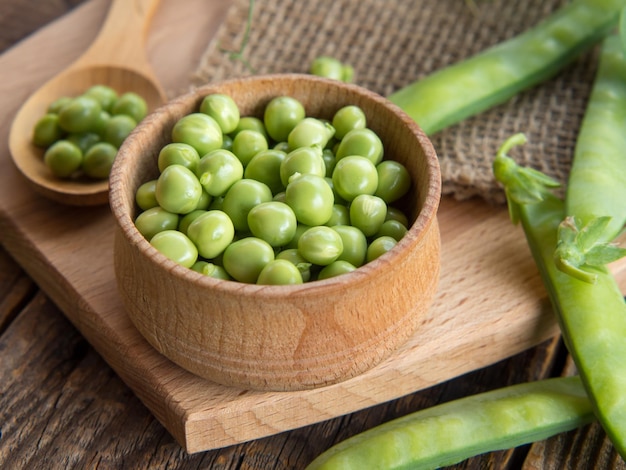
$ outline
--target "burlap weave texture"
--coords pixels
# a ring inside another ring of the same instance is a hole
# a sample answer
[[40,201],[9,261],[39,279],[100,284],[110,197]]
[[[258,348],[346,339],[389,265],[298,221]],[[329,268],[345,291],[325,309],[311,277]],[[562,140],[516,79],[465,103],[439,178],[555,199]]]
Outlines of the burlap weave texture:
[[[533,26],[566,1],[562,0],[530,0],[523,2],[500,0],[478,0],[474,3],[460,0],[256,0],[248,40],[243,52],[244,61],[234,60],[226,51],[238,51],[244,39],[249,8],[249,0],[234,0],[226,19],[212,42],[207,47],[193,78],[194,85],[254,74],[285,72],[307,72],[313,59],[320,55],[330,55],[352,66],[355,71],[354,82],[384,96],[438,69],[472,55]],[[552,79],[517,96],[505,103],[431,136],[441,164],[444,194],[460,199],[478,196],[495,203],[503,202],[503,192],[494,180],[490,166],[496,151],[506,138],[517,132],[527,133],[529,143],[515,151],[514,156],[519,163],[537,168],[565,183],[576,139],[597,66],[597,47],[583,55]]]

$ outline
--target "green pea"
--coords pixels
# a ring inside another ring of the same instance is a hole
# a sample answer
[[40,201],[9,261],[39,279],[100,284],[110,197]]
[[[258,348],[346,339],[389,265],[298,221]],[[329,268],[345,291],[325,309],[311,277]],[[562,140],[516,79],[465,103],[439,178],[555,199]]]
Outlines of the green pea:
[[227,150],[232,151],[233,139],[230,135],[224,134],[223,133],[222,140],[222,144],[221,148]]
[[292,97],[286,96],[279,96],[271,100],[266,106],[264,112],[264,122],[267,133],[274,141],[279,142],[286,141],[289,134],[296,124],[305,118],[305,109],[301,102]]
[[332,125],[335,129],[335,135],[339,140],[343,139],[348,132],[354,129],[362,129],[366,127],[367,121],[365,114],[361,108],[355,105],[348,105],[338,110],[334,115],[332,121]]
[[255,237],[248,237],[232,242],[225,250],[223,254],[223,265],[225,269],[231,277],[240,282],[251,283],[256,283],[260,273],[267,264],[275,259],[274,250],[268,243]]
[[203,190],[196,206],[196,210],[198,209],[207,210],[210,205],[211,205],[212,201],[212,196],[207,193],[207,192]]
[[322,158],[324,162],[325,166],[325,177],[331,177],[335,167],[337,161],[335,156],[332,150],[328,149],[324,149],[322,153]]
[[179,164],[185,166],[193,172],[196,171],[200,157],[196,149],[188,144],[180,143],[168,143],[160,151],[158,157],[158,166],[160,173],[168,166],[172,164]]
[[287,249],[283,249],[276,255],[276,259],[286,260],[290,262],[295,265],[300,272],[301,277],[304,282],[308,282],[311,278],[311,263],[306,260],[299,252],[296,248],[291,248]]
[[147,114],[148,109],[147,104],[143,97],[136,93],[132,92],[126,92],[121,95],[113,104],[110,111],[112,115],[125,115],[130,116],[138,124]]
[[211,210],[200,215],[191,222],[187,229],[187,234],[196,246],[200,255],[204,258],[211,259],[216,257],[223,253],[227,246],[233,241],[235,233],[235,229],[231,220],[227,214],[222,211],[216,210]]
[[398,243],[393,237],[389,236],[381,236],[372,241],[368,247],[367,252],[367,262],[371,262],[389,251]]
[[167,230],[176,230],[179,222],[179,217],[177,214],[169,212],[158,206],[150,208],[139,214],[135,220],[135,225],[138,230],[147,240],[151,240],[153,236],[162,231]]
[[100,137],[97,133],[91,132],[84,132],[82,133],[73,133],[66,136],[66,139],[72,142],[78,146],[84,155],[92,146],[101,141]]
[[350,225],[337,225],[332,227],[340,236],[342,238],[343,250],[337,260],[343,260],[348,262],[356,267],[360,267],[365,263],[366,259],[368,245],[367,238],[360,229]]
[[347,206],[342,204],[333,204],[333,211],[330,219],[326,223],[327,226],[346,225],[350,225],[350,219],[349,210]]
[[119,149],[124,141],[136,126],[137,122],[132,117],[125,115],[116,115],[111,117],[106,123],[103,133],[103,140],[113,145]]
[[222,207],[223,210],[232,220],[236,230],[245,232],[249,231],[248,220],[248,212],[255,206],[264,202],[268,202],[272,200],[272,195],[270,189],[264,183],[249,179],[241,179],[234,183],[225,194]]
[[256,131],[264,135],[267,140],[269,137],[263,121],[255,116],[245,116],[240,118],[239,122],[235,130],[229,134],[234,138],[239,132],[243,130],[251,130]]
[[135,196],[135,200],[140,209],[144,211],[154,207],[158,206],[155,193],[157,180],[153,179],[140,185],[136,192]]
[[383,144],[378,135],[368,128],[354,129],[348,132],[340,142],[337,148],[336,155],[337,161],[347,156],[356,155],[362,156],[368,158],[375,166],[382,161],[384,154]]
[[291,207],[295,214],[298,221],[303,224],[313,226],[326,224],[332,215],[334,202],[334,197],[332,189],[328,184],[324,177],[316,175],[294,175],[287,186],[285,193],[285,201]]
[[59,124],[59,119],[57,114],[47,113],[39,119],[35,125],[32,138],[34,145],[41,147],[46,148],[64,137],[65,132]]
[[258,277],[257,284],[264,285],[295,285],[303,283],[303,279],[299,269],[292,262],[282,259],[274,259],[265,265]]
[[82,164],[83,156],[79,147],[75,144],[66,140],[59,140],[49,147],[44,154],[44,162],[55,176],[62,178],[70,178],[75,172],[79,170]]
[[298,247],[298,243],[299,239],[304,232],[310,228],[312,228],[308,225],[298,223],[295,234],[291,241],[283,248],[286,249],[297,249]]
[[336,260],[341,254],[343,250],[343,242],[338,232],[329,227],[323,226],[317,226],[307,229],[300,237],[298,243],[298,250],[303,257],[308,261],[316,265],[323,266],[329,265]]
[[313,117],[306,117],[298,122],[289,134],[287,140],[290,149],[296,149],[302,147],[310,147],[315,146],[324,149],[335,132],[334,128],[327,122]]
[[83,172],[89,177],[96,179],[105,179],[109,176],[112,166],[117,154],[117,148],[106,142],[99,142],[90,147],[84,155],[82,166]]
[[408,219],[406,215],[399,209],[395,207],[389,206],[388,205],[385,220],[395,220],[399,222],[406,227],[410,226],[409,225]]
[[217,122],[211,117],[203,113],[191,113],[180,118],[175,124],[172,130],[172,141],[190,145],[195,148],[199,155],[203,156],[213,150],[221,148],[223,141],[221,128]]
[[196,173],[205,191],[212,196],[223,196],[234,183],[242,179],[244,172],[244,167],[240,160],[230,151],[223,149],[217,149],[208,153],[200,159],[197,168]]
[[207,261],[202,260],[195,262],[191,269],[204,275],[218,279],[227,280],[231,280],[231,278],[223,267]]
[[237,127],[240,117],[240,112],[238,107],[234,100],[228,95],[215,93],[204,97],[200,105],[200,112],[201,112],[210,116],[218,123],[224,134],[228,134],[234,131]]
[[348,83],[352,81],[353,75],[353,70],[351,66],[342,64],[342,62],[335,58],[327,56],[319,56],[314,59],[311,65],[310,73],[314,75],[341,81]]
[[106,110],[102,110],[97,117],[92,126],[91,131],[101,136],[101,138],[104,134],[111,116]]
[[70,102],[74,98],[67,96],[63,96],[59,98],[58,98],[48,105],[47,111],[45,112],[53,114],[58,114],[62,108]]
[[180,218],[177,228],[179,231],[187,235],[189,225],[196,219],[201,215],[206,213],[208,209],[196,209],[186,214]]
[[102,109],[100,104],[96,99],[86,96],[80,96],[71,100],[60,109],[58,114],[59,120],[59,125],[66,131],[70,133],[77,133],[86,132],[92,129]]
[[397,161],[390,160],[386,160],[379,163],[376,167],[378,175],[378,186],[374,194],[382,198],[388,204],[394,202],[399,199],[407,193],[411,185],[411,177],[406,167]]
[[113,105],[118,98],[118,93],[112,88],[108,86],[104,85],[94,85],[86,90],[84,95],[96,99],[100,104],[102,109],[107,112],[111,112]]
[[224,197],[223,196],[219,196],[217,197],[213,197],[211,203],[209,207],[209,210],[222,210],[223,206],[223,201]]
[[284,151],[282,152],[288,153],[290,150],[289,145],[286,141],[282,141],[275,144],[274,149]]
[[195,175],[187,168],[181,165],[175,164],[166,167],[157,180],[155,195],[158,202],[161,207],[170,212],[181,214],[186,214],[196,209],[202,195],[203,188]]
[[394,219],[385,220],[378,231],[375,235],[375,237],[386,236],[390,236],[398,241],[406,234],[408,230],[406,226],[399,221]]
[[232,151],[240,160],[244,166],[247,166],[251,159],[258,153],[268,149],[268,143],[264,134],[254,130],[244,129],[237,133],[237,135],[233,138]]
[[151,245],[155,247],[160,252],[173,261],[187,268],[191,268],[197,260],[198,254],[196,247],[186,235],[176,230],[164,230],[154,235],[150,241]]
[[296,233],[297,223],[296,217],[292,209],[286,203],[274,201],[270,201],[256,205],[249,211],[247,219],[249,228],[253,235],[268,242],[273,247],[278,247],[286,245],[292,240]]
[[325,164],[322,155],[322,150],[318,147],[300,147],[288,153],[280,166],[280,178],[283,186],[287,186],[291,177],[295,174],[303,174],[317,175],[322,177],[326,174]]
[[280,176],[280,167],[287,154],[283,151],[274,149],[269,149],[258,153],[248,162],[244,172],[244,177],[250,179],[256,180],[266,184],[274,195],[281,192],[285,189]]
[[364,194],[373,195],[379,185],[379,179],[376,167],[367,157],[356,156],[347,156],[337,161],[332,177],[333,186],[336,193],[340,195],[342,199],[351,202],[356,196]]
[[350,206],[350,220],[352,225],[358,228],[368,237],[374,235],[380,228],[385,220],[387,212],[387,207],[384,201],[380,198],[376,196],[363,194],[356,197],[352,202]]
[[318,275],[318,280],[328,279],[334,277],[354,271],[357,268],[351,264],[347,261],[343,260],[337,260],[332,263],[322,268]]

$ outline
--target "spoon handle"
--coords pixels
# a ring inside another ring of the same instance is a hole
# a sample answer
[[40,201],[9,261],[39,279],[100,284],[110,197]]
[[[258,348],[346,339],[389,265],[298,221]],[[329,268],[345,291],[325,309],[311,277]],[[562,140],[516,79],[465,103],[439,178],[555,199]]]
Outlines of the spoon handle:
[[150,22],[160,0],[112,0],[111,5],[103,25],[95,39],[86,51],[76,62],[82,65],[95,65],[102,64],[120,66],[142,71],[152,71],[145,53],[145,43]]

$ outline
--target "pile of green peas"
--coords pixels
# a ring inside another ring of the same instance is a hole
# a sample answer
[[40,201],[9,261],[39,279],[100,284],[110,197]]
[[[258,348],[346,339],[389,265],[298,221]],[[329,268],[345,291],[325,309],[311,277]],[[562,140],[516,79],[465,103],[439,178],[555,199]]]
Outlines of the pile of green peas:
[[330,121],[307,116],[303,104],[291,96],[274,97],[265,107],[263,117],[241,116],[238,106],[229,95],[215,93],[204,96],[198,111],[185,115],[173,125],[170,142],[161,148],[157,157],[159,176],[142,184],[136,191],[135,200],[140,210],[135,222],[137,229],[160,252],[181,265],[216,278],[268,285],[298,284],[327,278],[350,272],[380,256],[395,246],[408,230],[408,217],[392,204],[404,196],[412,184],[410,174],[401,163],[384,159],[383,143],[377,134],[367,127],[366,116],[361,108],[351,105],[339,109]]
[[119,95],[117,91],[107,85],[94,85],[85,91],[82,95],[74,97],[65,96],[57,99],[48,106],[45,113],[36,123],[33,131],[32,142],[45,150],[43,160],[54,176],[63,179],[77,178],[83,175],[91,179],[100,180],[108,178],[114,160],[119,148],[128,135],[147,114],[147,102],[139,95],[130,91]]

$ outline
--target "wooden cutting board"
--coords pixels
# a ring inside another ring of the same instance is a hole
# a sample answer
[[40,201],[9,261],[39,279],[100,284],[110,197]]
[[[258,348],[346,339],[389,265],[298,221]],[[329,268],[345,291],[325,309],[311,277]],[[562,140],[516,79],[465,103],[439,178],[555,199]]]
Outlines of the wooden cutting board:
[[[7,145],[10,123],[21,102],[44,81],[78,56],[94,37],[108,8],[108,0],[92,0],[0,56],[3,79],[0,85],[0,241],[76,327],[189,453],[238,443],[329,419],[405,395],[506,358],[534,346],[559,332],[521,229],[510,225],[505,207],[492,207],[479,200],[459,202],[444,198],[438,213],[442,240],[442,268],[440,288],[430,313],[430,319],[412,339],[385,362],[361,376],[333,386],[299,392],[254,392],[220,386],[199,378],[179,368],[152,349],[131,324],[118,298],[113,268],[113,242],[114,222],[107,207],[91,208],[67,207],[45,200],[30,190],[11,162]],[[187,88],[202,52],[224,18],[229,2],[218,0],[163,0],[154,20],[147,47],[157,74],[172,97]],[[613,267],[624,288],[626,284],[626,262]]]

